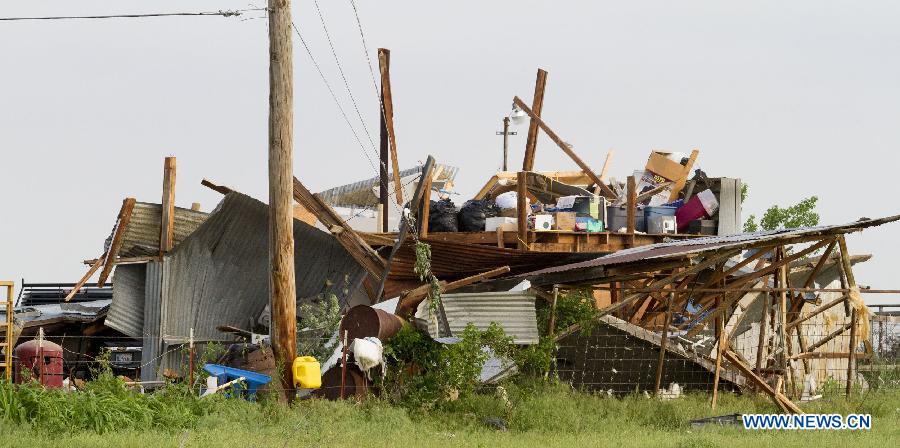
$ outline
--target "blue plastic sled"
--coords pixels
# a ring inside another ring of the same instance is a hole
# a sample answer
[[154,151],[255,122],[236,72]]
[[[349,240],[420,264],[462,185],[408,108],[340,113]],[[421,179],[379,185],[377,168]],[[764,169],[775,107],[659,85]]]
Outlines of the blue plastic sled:
[[239,369],[217,364],[205,364],[203,369],[211,375],[216,377],[220,385],[238,378],[243,377],[244,379],[243,383],[246,384],[246,390],[241,382],[236,383],[228,393],[227,396],[242,396],[251,401],[255,401],[256,397],[256,393],[259,387],[269,383],[271,381],[271,377],[267,375],[251,371]]

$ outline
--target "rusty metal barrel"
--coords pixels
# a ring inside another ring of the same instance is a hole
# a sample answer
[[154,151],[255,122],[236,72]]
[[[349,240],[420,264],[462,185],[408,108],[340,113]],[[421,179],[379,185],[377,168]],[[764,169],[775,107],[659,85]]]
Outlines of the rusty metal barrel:
[[398,333],[404,324],[404,322],[400,317],[382,310],[365,305],[358,305],[351,308],[344,316],[341,323],[341,334],[343,337],[344,331],[348,331],[348,341],[352,341],[356,338],[375,337],[385,342]]

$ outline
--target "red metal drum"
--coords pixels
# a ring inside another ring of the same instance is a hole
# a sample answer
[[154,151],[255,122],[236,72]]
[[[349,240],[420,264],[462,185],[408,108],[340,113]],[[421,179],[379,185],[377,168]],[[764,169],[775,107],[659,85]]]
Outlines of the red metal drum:
[[15,383],[20,384],[32,380],[38,381],[46,387],[51,388],[62,388],[64,375],[63,364],[63,350],[61,346],[52,342],[44,340],[39,346],[38,340],[31,340],[17,346],[14,351],[15,361]]

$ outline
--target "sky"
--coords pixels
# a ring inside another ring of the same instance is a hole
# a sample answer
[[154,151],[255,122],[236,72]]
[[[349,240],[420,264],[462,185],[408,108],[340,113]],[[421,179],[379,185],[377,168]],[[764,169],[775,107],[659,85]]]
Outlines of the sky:
[[[396,134],[401,167],[413,166],[431,154],[440,162],[458,166],[458,203],[473,195],[501,165],[502,141],[496,134],[515,94],[530,104],[537,67],[549,72],[542,117],[591,166],[599,169],[608,150],[615,150],[609,174],[620,179],[643,167],[651,150],[700,151],[698,166],[711,176],[738,177],[751,186],[744,216],[817,194],[822,224],[898,214],[896,173],[900,167],[900,3],[889,1],[752,1],[452,1],[356,0],[366,47],[349,0],[320,1],[318,6],[335,49],[331,50],[314,1],[294,0],[293,18],[309,47],[312,59],[294,35],[295,99],[295,175],[315,191],[376,175],[379,106],[367,55],[377,72],[376,48],[390,48]],[[0,247],[0,279],[34,282],[76,282],[87,268],[80,261],[100,255],[123,198],[160,202],[164,156],[178,157],[176,203],[185,208],[198,201],[208,212],[221,196],[199,184],[204,177],[264,200],[267,196],[268,34],[262,11],[250,11],[239,17],[180,17],[103,20],[0,21]],[[0,17],[214,11],[259,8],[263,1],[57,1],[4,3]],[[873,253],[874,259],[856,268],[858,282],[880,289],[900,289],[896,266],[900,263],[899,224],[890,224],[848,237],[851,253]],[[545,135],[538,142],[536,168],[540,170],[578,169]],[[511,138],[510,166],[520,166],[527,127]],[[867,301],[900,303],[900,297],[866,295]]]

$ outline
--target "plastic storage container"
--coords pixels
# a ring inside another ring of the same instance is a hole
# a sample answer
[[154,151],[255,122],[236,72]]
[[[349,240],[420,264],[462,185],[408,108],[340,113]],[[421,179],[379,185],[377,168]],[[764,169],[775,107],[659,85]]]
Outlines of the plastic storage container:
[[[627,209],[623,207],[608,206],[607,209],[607,230],[611,232],[618,232],[623,228],[627,228]],[[635,230],[641,232],[646,232],[646,222],[645,215],[642,210],[637,210],[635,214]]]
[[14,353],[16,359],[15,382],[21,384],[31,380],[38,381],[46,388],[62,388],[64,375],[63,366],[63,348],[57,344],[44,339],[40,344],[38,340],[31,340],[21,344],[15,348]]
[[682,207],[678,209],[675,216],[677,220],[679,233],[687,228],[690,222],[699,219],[714,215],[718,208],[718,202],[711,190],[704,190],[691,198]]
[[312,356],[295,357],[292,367],[294,385],[299,388],[308,389],[317,389],[321,387],[321,370],[319,362]]

